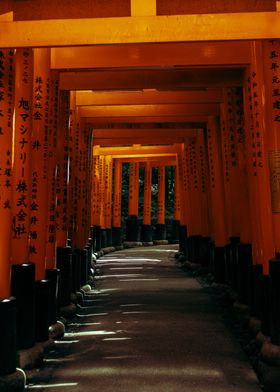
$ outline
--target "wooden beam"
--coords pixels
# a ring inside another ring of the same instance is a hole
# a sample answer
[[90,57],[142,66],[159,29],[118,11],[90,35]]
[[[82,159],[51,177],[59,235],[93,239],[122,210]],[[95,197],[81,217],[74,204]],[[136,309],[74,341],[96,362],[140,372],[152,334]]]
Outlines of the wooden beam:
[[250,55],[249,42],[245,41],[225,42],[197,42],[193,43],[179,42],[170,43],[114,45],[83,47],[74,47],[52,48],[51,53],[51,68],[61,70],[78,69],[76,70],[95,68],[93,69],[104,68],[109,69],[115,67],[119,68],[144,67],[160,67],[164,64],[165,67],[200,66],[215,65],[220,66],[230,64],[235,65],[250,64]]
[[213,115],[219,115],[220,111],[220,106],[217,104],[161,104],[157,105],[122,105],[100,106],[80,106],[80,110],[79,112],[81,117],[93,117],[91,118],[100,117],[138,117],[169,116],[198,115],[202,115],[206,116]]
[[181,116],[165,116],[143,117],[137,117],[139,116],[131,117],[97,117],[93,118],[91,117],[85,119],[86,124],[94,126],[98,124],[105,126],[110,124],[114,125],[118,123],[124,124],[139,123],[155,123],[159,124],[166,123],[189,123],[191,127],[203,127],[207,121],[207,116],[203,115],[185,115]]
[[156,91],[147,90],[137,91],[127,91],[119,92],[105,91],[107,92],[99,91],[76,91],[76,106],[111,105],[124,104],[122,105],[149,104],[165,104],[170,103],[174,104],[183,103],[219,103],[223,101],[222,89],[213,88],[201,91]]
[[174,143],[182,143],[186,140],[184,139],[186,138],[177,136],[173,137],[169,137],[160,138],[156,137],[148,138],[150,139],[134,136],[136,137],[126,138],[117,138],[119,139],[113,138],[105,138],[107,139],[99,138],[93,138],[93,145],[110,146],[116,145],[119,146],[132,145],[136,143],[139,144],[155,144],[168,145]]
[[28,47],[52,47],[131,43],[205,41],[245,40],[252,39],[274,39],[280,37],[280,15],[276,12],[254,12],[250,13],[178,15],[158,16],[130,17],[105,18],[71,19],[32,21],[0,22],[0,48]]
[[99,148],[99,155],[108,155],[124,157],[123,156],[129,157],[138,156],[160,156],[167,155],[171,154],[171,156],[176,155],[180,150],[180,144],[175,144],[167,146],[146,146],[140,145],[134,144],[136,145],[125,147],[109,147]]
[[193,129],[189,128],[185,129],[172,128],[159,128],[147,129],[135,128],[131,129],[93,129],[93,138],[96,139],[100,138],[104,139],[108,138],[112,139],[140,137],[145,138],[148,140],[155,137],[159,138],[172,137],[187,137],[196,136],[197,129]]
[[127,70],[99,71],[67,72],[60,72],[60,89],[65,90],[127,90],[158,89],[171,90],[191,88],[228,87],[236,87],[241,86],[244,78],[242,68],[222,68],[218,69],[211,68],[207,69],[203,68],[190,68],[186,69],[166,69],[162,70],[154,69]]
[[155,167],[158,166],[175,166],[176,164],[176,159],[175,155],[174,157],[161,156],[163,157],[150,157],[130,158],[114,158],[114,159],[123,163],[134,162],[136,161],[143,164],[143,163],[148,162],[153,166]]
[[131,129],[93,129],[93,145],[122,145],[143,144],[166,144],[183,143],[186,138],[192,137],[196,137],[197,133],[197,129],[188,128],[184,129],[168,128],[140,129],[135,128]]
[[[137,160],[144,158],[149,158],[149,159],[153,157],[176,157],[176,154],[172,153],[157,153],[159,154],[154,153],[150,154],[140,153],[132,153],[122,154],[116,153],[114,156],[112,153],[113,158],[138,158]],[[105,155],[109,155],[106,153],[102,154]],[[101,148],[102,150],[102,147]]]

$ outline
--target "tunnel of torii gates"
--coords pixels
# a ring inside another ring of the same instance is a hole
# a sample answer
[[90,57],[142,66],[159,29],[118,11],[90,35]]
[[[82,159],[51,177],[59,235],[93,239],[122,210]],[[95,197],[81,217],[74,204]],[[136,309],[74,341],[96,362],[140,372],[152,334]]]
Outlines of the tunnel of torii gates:
[[[149,243],[153,241],[151,225],[151,175],[153,167],[158,167],[157,239],[165,239],[165,168],[174,166],[174,228],[178,227],[180,251],[186,259],[210,268],[217,282],[227,283],[237,291],[239,303],[248,305],[252,316],[261,321],[261,330],[276,345],[280,344],[279,298],[280,258],[280,87],[280,17],[278,12],[241,13],[192,16],[134,16],[125,18],[53,20],[14,22],[1,16],[0,21],[0,173],[0,377],[14,372],[17,365],[17,352],[48,340],[50,326],[73,305],[73,295],[89,282],[92,272],[92,254],[105,247],[120,246],[123,238],[121,229],[122,165],[129,162],[129,201],[125,235],[125,241]],[[141,229],[139,223],[139,167],[144,168],[144,202]]]

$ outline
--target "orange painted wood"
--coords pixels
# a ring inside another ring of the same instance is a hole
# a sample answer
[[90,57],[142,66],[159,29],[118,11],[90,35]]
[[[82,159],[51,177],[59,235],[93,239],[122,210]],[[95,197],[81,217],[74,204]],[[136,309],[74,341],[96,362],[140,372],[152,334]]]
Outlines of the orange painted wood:
[[270,181],[271,201],[274,234],[275,248],[276,252],[280,253],[280,233],[279,229],[280,221],[280,165],[280,140],[279,136],[280,128],[280,89],[277,87],[280,80],[280,73],[279,69],[280,65],[280,40],[264,41],[262,54],[264,70],[265,96],[266,110],[266,141],[268,152],[268,157]]
[[106,228],[111,228],[112,226],[112,181],[113,169],[112,156],[106,156],[105,159],[105,184],[104,182],[105,188],[105,202],[104,211],[105,215],[104,226]]
[[99,162],[99,167],[100,185],[99,189],[100,195],[100,224],[101,228],[105,228],[105,201],[106,203],[105,194],[105,157],[104,155],[100,155]]
[[121,226],[121,211],[122,189],[122,162],[118,160],[114,160],[114,183],[113,204],[113,217],[112,226],[118,228],[122,227]]
[[165,224],[165,176],[165,167],[159,167],[158,170],[158,198],[157,203],[158,201],[157,219],[157,223],[160,224]]
[[47,216],[48,200],[48,147],[49,111],[46,109],[49,108],[50,96],[50,50],[45,48],[43,49],[34,49],[34,64],[33,87],[33,111],[32,118],[31,155],[32,159],[31,170],[31,202],[30,227],[30,261],[36,263],[36,280],[45,279],[46,258]]
[[246,131],[246,136],[249,135],[248,139],[250,155],[250,168],[248,178],[252,194],[255,200],[251,205],[255,207],[251,216],[255,216],[258,223],[259,240],[254,252],[255,263],[262,263],[264,273],[268,275],[268,263],[270,259],[274,257],[275,253],[272,216],[270,187],[267,154],[265,143],[266,139],[265,114],[264,105],[264,96],[262,92],[263,84],[263,63],[258,61],[261,55],[261,43],[257,42],[251,42],[251,48],[252,62],[247,80],[248,82],[249,93],[247,97],[249,100],[249,111],[247,116]]
[[143,216],[143,224],[146,225],[150,225],[151,223],[151,212],[152,184],[152,168],[150,163],[149,162],[145,162],[144,167],[145,172],[144,173],[144,195]]
[[209,162],[210,179],[210,183],[212,222],[214,234],[215,246],[225,246],[228,240],[228,233],[225,212],[225,206],[224,191],[222,169],[221,144],[220,135],[220,128],[219,119],[216,117],[209,117],[207,125],[207,138]]
[[61,91],[59,97],[58,125],[57,152],[57,174],[56,195],[57,199],[56,214],[56,239],[58,248],[66,246],[67,236],[68,238],[67,223],[67,213],[68,191],[68,173],[69,151],[69,132],[70,100],[70,94],[66,91]]
[[58,156],[57,153],[58,131],[58,107],[59,85],[59,76],[57,71],[51,71],[50,90],[49,112],[48,121],[48,128],[49,132],[48,137],[49,142],[48,145],[48,194],[47,217],[46,254],[46,269],[52,269],[56,267],[56,213],[57,199],[56,195],[57,187],[56,189],[57,181],[57,160]]
[[15,105],[14,157],[12,189],[13,190],[12,207],[13,223],[11,256],[13,265],[29,261],[29,236],[33,235],[29,232],[30,218],[30,213],[32,209],[32,205],[30,201],[31,189],[31,134],[32,112],[33,65],[33,53],[32,49],[18,49],[15,56],[16,66]]
[[0,95],[2,98],[0,101],[0,144],[1,148],[0,161],[0,219],[1,223],[0,228],[0,267],[1,271],[0,276],[0,299],[4,299],[10,296],[10,268],[11,246],[12,212],[12,176],[13,142],[13,104],[15,78],[14,71],[14,51],[4,50],[0,50],[1,63],[0,86]]
[[174,191],[174,206],[173,219],[179,221],[180,221],[181,212],[180,205],[180,185],[179,172],[178,165],[176,164],[175,168],[175,172]]
[[91,224],[94,226],[100,226],[100,219],[101,205],[100,180],[100,170],[99,172],[100,164],[100,158],[98,154],[98,147],[94,147],[93,150],[93,154],[92,175],[92,189],[91,198],[92,202],[91,209]]
[[129,196],[128,211],[128,215],[134,215],[138,216],[138,211],[139,191],[139,162],[134,162],[136,163],[130,163],[129,184]]
[[74,221],[74,192],[75,178],[74,173],[75,161],[76,161],[75,157],[75,153],[76,149],[75,144],[77,144],[76,137],[76,92],[70,91],[70,111],[69,122],[68,141],[68,145],[69,163],[68,161],[69,169],[68,194],[67,195],[67,230],[69,239],[73,239]]

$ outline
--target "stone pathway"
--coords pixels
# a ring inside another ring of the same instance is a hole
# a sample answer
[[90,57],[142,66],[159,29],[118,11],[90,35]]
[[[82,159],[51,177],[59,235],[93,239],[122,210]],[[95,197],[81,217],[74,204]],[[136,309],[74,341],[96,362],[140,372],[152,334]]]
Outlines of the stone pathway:
[[197,281],[178,268],[173,257],[176,247],[172,245],[143,248],[142,247],[115,252],[98,259],[98,273],[95,289],[87,295],[85,303],[77,315],[68,326],[66,335],[56,345],[56,349],[48,355],[42,368],[30,373],[28,392],[34,390],[60,392],[85,392],[89,391],[110,392],[255,392],[261,391],[256,377],[234,337],[227,330],[213,303]]

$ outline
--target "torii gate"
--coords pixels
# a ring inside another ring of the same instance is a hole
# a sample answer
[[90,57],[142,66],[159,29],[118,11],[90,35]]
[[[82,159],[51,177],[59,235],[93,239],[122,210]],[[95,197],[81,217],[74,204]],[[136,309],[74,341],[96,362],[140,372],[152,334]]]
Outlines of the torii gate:
[[[223,280],[230,270],[225,254],[227,244],[236,251],[236,241],[239,236],[239,298],[248,303],[249,265],[255,277],[261,272],[261,286],[253,286],[268,300],[269,272],[277,271],[279,261],[269,262],[280,250],[279,227],[279,146],[277,135],[279,130],[278,67],[280,25],[278,12],[247,12],[224,14],[179,15],[157,16],[155,1],[132,1],[132,15],[125,17],[78,19],[13,21],[12,14],[0,16],[1,75],[0,100],[1,126],[0,183],[1,189],[0,226],[0,304],[11,335],[1,335],[0,376],[14,372],[16,367],[16,350],[13,333],[15,306],[11,293],[20,298],[18,281],[23,280],[30,289],[28,306],[33,303],[35,275],[37,296],[44,299],[37,305],[36,338],[33,323],[28,336],[22,318],[17,325],[25,346],[31,347],[36,340],[47,340],[49,321],[46,317],[46,278],[57,267],[55,241],[69,254],[69,247],[65,248],[68,233],[72,233],[73,246],[83,248],[87,242],[90,223],[89,208],[80,200],[90,201],[91,158],[91,124],[134,123],[185,123],[199,134],[185,142],[178,133],[173,140],[163,131],[167,144],[178,143],[177,161],[180,197],[190,208],[180,208],[182,236],[210,235],[215,242],[214,273],[217,280]],[[101,91],[122,88],[162,89],[167,88],[194,89],[191,94],[185,92],[128,92],[119,97],[117,93],[107,95],[108,102]],[[88,108],[82,93],[68,95],[67,90],[99,89],[102,106]],[[198,218],[193,213],[199,204],[210,206],[209,231],[204,233],[197,231]],[[262,311],[262,332],[271,335],[272,342],[279,344],[279,336],[268,324],[267,305]],[[116,68],[136,68],[140,66],[148,68],[140,74],[130,69],[122,80]],[[206,192],[197,191],[197,155],[204,180],[201,185]],[[55,193],[59,202],[56,210],[58,217],[54,226]],[[10,286],[10,263],[16,264],[13,269],[12,292]],[[253,311],[258,315],[259,305],[254,297]],[[147,136],[143,133],[134,143],[143,143]],[[237,100],[238,92],[233,87],[243,87],[244,92]],[[133,96],[133,113],[126,107]],[[161,74],[152,67],[167,66]],[[100,136],[99,141],[105,144],[112,139]],[[218,98],[211,97],[212,89],[218,89]],[[118,133],[119,142],[125,141],[125,134]],[[242,111],[245,107],[245,129],[244,133]],[[72,265],[63,258],[62,267]],[[272,304],[276,309],[279,301],[277,297]],[[201,95],[196,89],[207,88]],[[42,9],[48,16],[46,2]],[[240,215],[240,221],[236,220],[236,212]],[[21,279],[25,272],[29,278]],[[27,192],[31,202],[26,202]],[[20,270],[19,280],[14,280]],[[158,136],[150,141],[155,144]],[[199,101],[204,94],[205,102]],[[11,118],[14,109],[14,124]],[[178,69],[167,69],[179,65]],[[274,327],[279,323],[273,319]],[[37,327],[44,324],[43,330]]]

